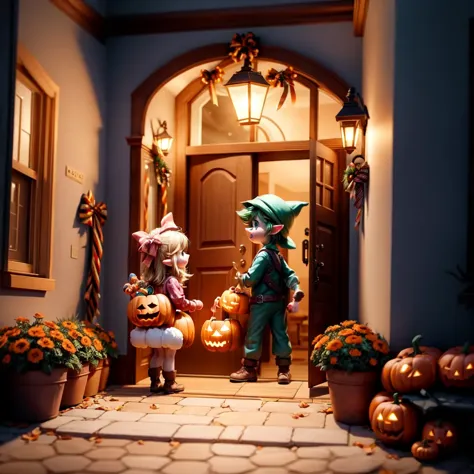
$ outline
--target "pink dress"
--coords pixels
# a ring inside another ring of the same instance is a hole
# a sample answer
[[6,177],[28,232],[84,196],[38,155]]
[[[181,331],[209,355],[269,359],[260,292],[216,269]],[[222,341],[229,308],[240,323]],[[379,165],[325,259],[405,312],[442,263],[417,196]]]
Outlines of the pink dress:
[[197,307],[196,300],[189,300],[185,298],[183,287],[175,277],[171,276],[164,281],[163,285],[154,288],[156,294],[165,294],[171,301],[175,309],[182,311],[187,311],[191,313],[196,311]]

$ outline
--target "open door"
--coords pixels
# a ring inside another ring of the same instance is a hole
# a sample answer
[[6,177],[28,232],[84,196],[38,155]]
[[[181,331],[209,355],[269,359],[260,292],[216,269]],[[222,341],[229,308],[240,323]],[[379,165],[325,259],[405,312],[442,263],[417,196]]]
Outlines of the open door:
[[[341,258],[341,237],[342,239],[340,212],[341,190],[338,154],[333,150],[318,142],[312,141],[310,153],[310,175],[312,186],[310,198],[310,205],[312,210],[310,220],[310,241],[309,245],[310,261],[310,282],[309,286],[310,314],[308,332],[308,339],[309,345],[308,354],[310,358],[312,350],[312,339],[325,330],[328,325],[337,323],[341,317],[339,300],[346,297],[339,293],[341,289],[340,278],[340,266],[343,262]],[[308,384],[310,388],[325,382],[326,378],[324,373],[310,362],[309,369]]]

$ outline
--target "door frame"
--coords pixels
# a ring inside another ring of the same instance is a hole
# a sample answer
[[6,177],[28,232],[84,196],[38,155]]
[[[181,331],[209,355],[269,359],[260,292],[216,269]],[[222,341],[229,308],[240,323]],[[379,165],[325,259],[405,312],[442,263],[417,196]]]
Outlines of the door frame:
[[[133,92],[131,98],[131,135],[126,139],[130,149],[130,189],[129,224],[128,271],[133,273],[140,266],[140,256],[131,236],[134,231],[141,228],[144,205],[143,194],[143,170],[145,165],[143,157],[143,140],[147,108],[156,93],[173,78],[188,70],[209,62],[220,61],[220,67],[224,67],[232,62],[228,56],[228,43],[217,43],[203,46],[186,52],[153,71]],[[293,51],[280,47],[267,44],[260,48],[259,59],[290,65],[294,67],[300,78],[306,79],[332,96],[342,104],[350,85],[338,75],[315,60]],[[175,152],[178,159],[174,177],[176,183],[182,183],[175,190],[175,217],[178,222],[185,222],[183,213],[186,201],[185,191],[186,187],[186,165],[180,162],[185,161],[189,118],[189,108],[177,108],[175,119],[179,129],[175,135]],[[132,384],[138,382],[136,370],[137,352],[128,339],[126,354],[120,355],[112,373],[112,382],[122,384]],[[202,88],[202,81],[197,77],[177,96],[189,103]],[[313,130],[309,138],[313,140],[317,140],[317,130]],[[339,140],[333,140],[333,145],[340,149],[342,145]],[[128,324],[128,331],[134,328]]]

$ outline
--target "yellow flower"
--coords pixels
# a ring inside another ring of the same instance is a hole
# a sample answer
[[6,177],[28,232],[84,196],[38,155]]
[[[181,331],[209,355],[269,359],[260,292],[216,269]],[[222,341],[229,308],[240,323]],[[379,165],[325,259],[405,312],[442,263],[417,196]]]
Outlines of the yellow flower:
[[94,346],[97,351],[101,351],[103,350],[103,346],[101,342],[97,339],[94,339],[93,344]]
[[40,338],[45,337],[45,333],[43,329],[41,327],[37,326],[34,326],[30,328],[29,327],[28,334],[29,335],[32,337]]
[[64,321],[61,324],[64,328],[69,329],[77,329],[77,325],[74,323],[70,321]]
[[328,342],[326,349],[330,351],[336,351],[343,347],[343,343],[338,339],[335,339]]
[[50,339],[47,337],[45,337],[38,340],[38,345],[41,347],[50,349],[54,348],[54,342]]
[[352,335],[354,334],[354,330],[350,329],[344,329],[339,332],[340,337],[341,336],[347,336]]
[[351,327],[358,322],[354,320],[347,320],[341,323],[341,325],[345,327]]
[[25,352],[30,348],[30,344],[29,343],[26,339],[22,338],[12,343],[12,351],[18,354],[21,354]]
[[331,365],[335,365],[337,362],[338,358],[336,356],[332,356],[330,359],[330,363]]
[[353,357],[360,357],[362,354],[360,350],[356,349],[351,349],[349,352],[349,354]]
[[27,360],[32,363],[37,363],[43,360],[44,356],[43,352],[40,349],[36,348],[32,348],[28,353]]
[[347,337],[346,336],[345,342],[348,344],[358,344],[362,343],[362,338],[359,336],[352,335]]

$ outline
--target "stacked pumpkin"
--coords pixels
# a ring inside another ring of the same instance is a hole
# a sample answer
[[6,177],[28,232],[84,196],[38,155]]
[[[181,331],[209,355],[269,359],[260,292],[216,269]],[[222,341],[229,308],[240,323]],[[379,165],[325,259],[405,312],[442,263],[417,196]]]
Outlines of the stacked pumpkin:
[[369,416],[372,428],[377,438],[387,445],[406,445],[414,442],[418,434],[422,432],[422,441],[415,442],[412,447],[412,453],[415,458],[426,461],[436,459],[438,455],[447,452],[456,445],[457,431],[452,423],[440,420],[426,422],[421,430],[421,421],[419,413],[412,404],[404,401],[400,394],[414,393],[431,388],[437,381],[439,372],[439,379],[447,387],[470,387],[474,382],[474,348],[467,345],[450,349],[443,354],[439,349],[420,345],[421,335],[417,335],[412,341],[412,347],[402,350],[396,357],[385,364],[382,373],[382,383],[385,391],[376,395],[372,401],[369,410]]

